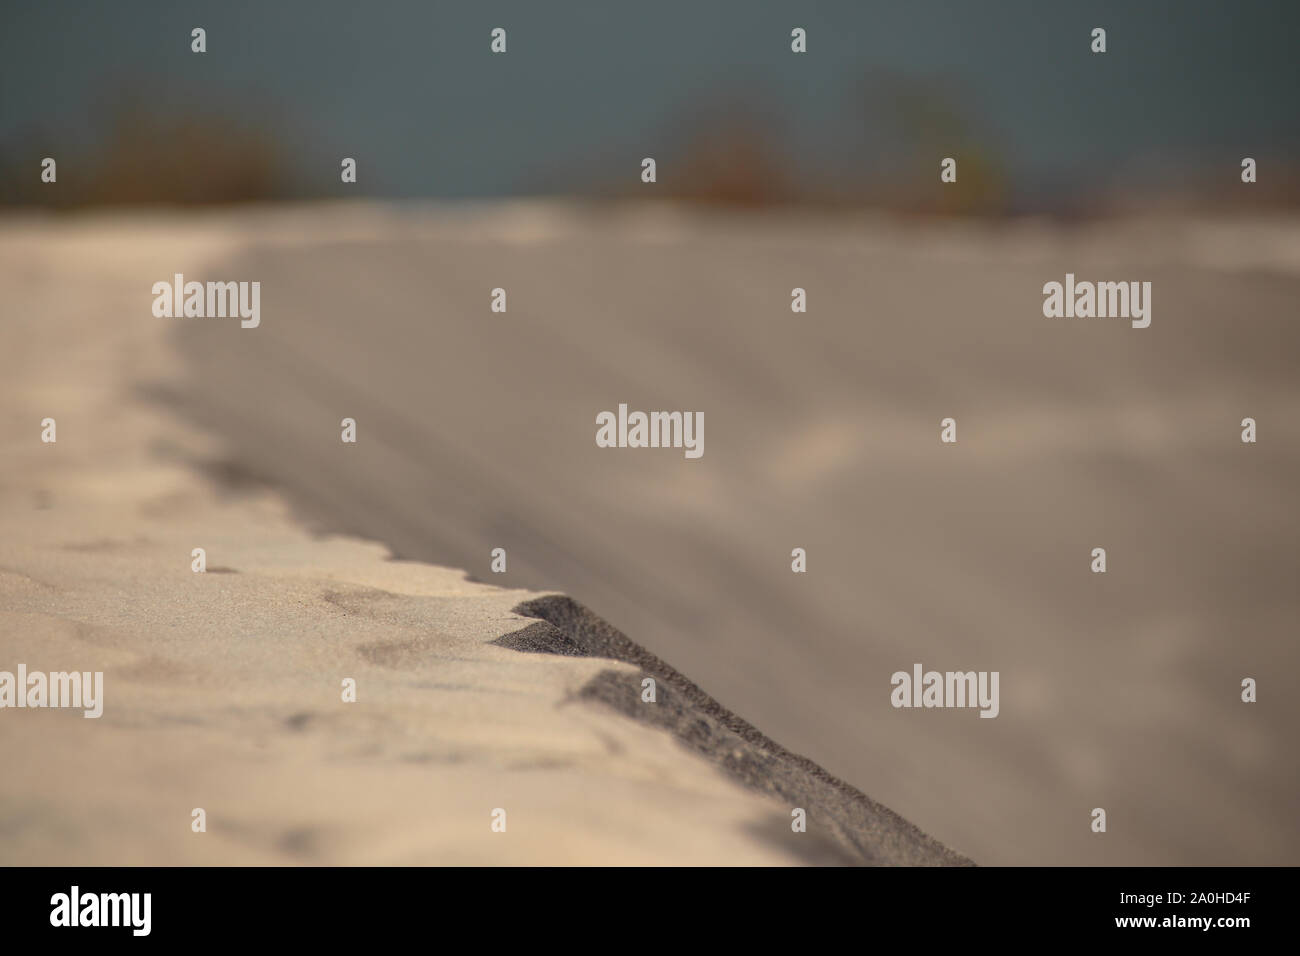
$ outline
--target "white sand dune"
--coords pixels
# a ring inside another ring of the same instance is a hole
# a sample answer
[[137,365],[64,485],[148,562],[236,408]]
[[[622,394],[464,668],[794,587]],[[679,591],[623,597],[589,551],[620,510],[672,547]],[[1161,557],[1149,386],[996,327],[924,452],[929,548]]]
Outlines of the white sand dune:
[[[0,864],[764,864],[856,862],[814,816],[809,834],[791,833],[789,804],[746,788],[667,734],[582,697],[583,688],[604,675],[640,676],[637,667],[608,660],[523,654],[490,642],[537,623],[510,610],[536,593],[472,583],[458,570],[390,559],[381,544],[305,532],[271,491],[225,493],[190,464],[217,454],[209,440],[144,397],[140,386],[167,380],[184,389],[165,323],[149,315],[140,277],[183,269],[196,275],[247,245],[221,218],[197,228],[102,221],[8,225],[0,235],[6,319],[0,329],[3,470],[0,487],[0,669],[104,672],[103,717],[87,720],[80,710],[6,709],[0,714]],[[882,809],[890,833],[868,836],[880,862],[956,860]],[[57,422],[57,443],[42,444],[39,424],[47,415]],[[190,570],[194,547],[206,549],[207,573]],[[341,701],[342,679],[357,680],[357,702]],[[191,831],[194,808],[206,811],[206,833]],[[493,832],[491,813],[506,810],[506,833]]]
[[[112,668],[103,728],[67,713],[0,713],[0,743],[26,772],[0,781],[4,859],[110,863],[135,844],[139,862],[260,859],[338,862],[754,862],[839,859],[829,845],[788,843],[788,800],[756,796],[669,735],[585,699],[609,669],[636,675],[631,664],[517,653],[487,642],[532,623],[509,612],[527,593],[495,590],[421,564],[385,561],[380,546],[308,535],[301,526],[383,542],[403,557],[466,568],[477,579],[569,593],[763,731],[982,863],[1293,864],[1300,858],[1295,692],[1300,385],[1296,373],[1300,230],[1293,222],[1133,222],[1066,230],[1039,224],[938,226],[517,204],[482,208],[342,206],[7,224],[1,237],[5,304],[0,663]],[[593,416],[626,400],[634,408],[704,410],[705,456],[597,449]],[[913,665],[1002,672],[1001,715],[891,709],[889,675]],[[263,282],[262,326],[151,317],[149,287],[170,275]],[[1153,324],[1042,318],[1041,284],[1065,275],[1154,282]],[[488,830],[488,810],[512,806],[508,845]],[[224,573],[191,574],[188,553],[198,545]],[[189,808],[206,805],[217,826],[191,836]],[[361,680],[358,704],[337,701],[342,675]],[[938,444],[939,420],[958,418],[959,445]],[[1259,704],[1238,701],[1242,676],[1260,680]],[[509,574],[488,573],[491,548],[508,548]],[[59,419],[56,447],[36,440],[45,415]],[[790,574],[791,547],[808,548],[809,574]],[[1257,418],[1261,442],[1242,446],[1238,422]],[[1094,546],[1109,549],[1108,574],[1087,572]],[[791,287],[808,289],[809,314],[790,314]],[[338,442],[342,417],[358,419],[358,445]],[[508,288],[509,313],[489,313],[489,291]],[[1088,831],[1095,806],[1111,815],[1105,836]],[[91,798],[72,785],[91,769],[100,784]],[[877,849],[906,828],[885,816]]]

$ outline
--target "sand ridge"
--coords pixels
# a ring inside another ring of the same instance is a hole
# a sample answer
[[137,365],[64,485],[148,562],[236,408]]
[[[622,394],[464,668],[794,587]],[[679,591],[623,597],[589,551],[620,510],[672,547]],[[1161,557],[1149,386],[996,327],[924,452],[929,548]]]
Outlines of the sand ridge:
[[[3,471],[0,498],[0,666],[103,671],[103,717],[92,721],[62,710],[0,712],[0,864],[596,864],[765,864],[857,862],[829,832],[792,835],[785,801],[750,790],[658,728],[620,717],[589,697],[602,680],[636,677],[632,664],[522,654],[491,642],[531,623],[512,610],[539,595],[475,583],[458,570],[392,559],[383,545],[302,528],[279,497],[252,477],[223,470],[221,446],[160,408],[144,386],[175,378],[167,320],[150,316],[145,278],[162,268],[197,275],[234,245],[219,217],[209,230],[82,220],[0,231],[8,319],[0,328]],[[40,443],[38,423],[47,415],[57,419],[57,442]],[[490,831],[491,810],[507,810],[507,833]],[[357,681],[357,703],[341,702],[342,679]],[[190,570],[194,547],[206,550],[206,573]],[[206,833],[191,831],[193,808],[206,812]]]

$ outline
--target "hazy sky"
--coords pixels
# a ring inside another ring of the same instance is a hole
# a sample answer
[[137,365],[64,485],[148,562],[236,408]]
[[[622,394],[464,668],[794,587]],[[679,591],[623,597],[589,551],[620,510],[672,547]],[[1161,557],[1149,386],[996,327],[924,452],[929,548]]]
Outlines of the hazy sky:
[[[858,0],[719,0],[460,2],[425,0],[263,0],[46,2],[5,2],[0,17],[0,148],[12,161],[38,127],[56,142],[87,143],[102,133],[105,104],[132,91],[146,108],[234,116],[280,137],[308,190],[337,181],[338,157],[358,157],[363,192],[386,195],[468,196],[562,189],[638,173],[641,156],[670,157],[680,147],[681,123],[695,111],[746,105],[806,168],[852,177],[886,134],[882,117],[896,90],[921,84],[938,91],[980,143],[1025,188],[1072,180],[1120,178],[1167,163],[1238,162],[1241,156],[1294,155],[1300,140],[1296,106],[1300,61],[1294,47],[1300,4],[1289,0],[1125,0],[1121,2]],[[791,54],[788,35],[795,25],[808,29],[808,54]],[[489,53],[489,31],[498,25],[508,30],[507,55]],[[1108,28],[1108,53],[1089,52],[1092,27]],[[208,53],[190,53],[190,28],[207,28]]]

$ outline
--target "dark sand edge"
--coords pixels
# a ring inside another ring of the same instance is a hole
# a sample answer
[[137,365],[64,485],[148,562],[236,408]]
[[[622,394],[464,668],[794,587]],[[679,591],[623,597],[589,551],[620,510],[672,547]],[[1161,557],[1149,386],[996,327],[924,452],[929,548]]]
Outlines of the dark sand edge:
[[[778,818],[768,835],[805,859],[807,846],[815,833],[831,835],[843,850],[841,862],[863,865],[976,865],[807,758],[787,750],[705,693],[699,687],[573,599],[563,595],[550,595],[520,603],[513,612],[541,621],[496,639],[493,644],[523,652],[606,658],[639,666],[641,675],[612,670],[601,672],[579,691],[578,698],[606,705],[629,717],[667,731],[748,788],[773,796],[792,807],[805,809],[808,833],[792,833],[788,817]],[[656,702],[642,703],[642,679],[652,676],[656,683]]]

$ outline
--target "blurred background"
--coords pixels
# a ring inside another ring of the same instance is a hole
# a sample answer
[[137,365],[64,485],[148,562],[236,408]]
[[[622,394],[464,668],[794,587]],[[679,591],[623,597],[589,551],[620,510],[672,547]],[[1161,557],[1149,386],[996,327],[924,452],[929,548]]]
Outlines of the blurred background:
[[[495,584],[564,590],[675,666],[743,717],[981,863],[1294,864],[1300,860],[1296,750],[1300,406],[1295,302],[1300,291],[1297,5],[1287,2],[1001,3],[671,2],[617,5],[390,2],[39,4],[6,7],[0,32],[0,200],[9,216],[142,217],[176,230],[211,221],[239,232],[243,251],[201,277],[262,282],[262,327],[249,333],[215,320],[174,329],[182,386],[143,382],[140,389],[223,439],[224,458],[196,463],[232,491],[264,482],[282,490],[312,527],[384,540],[398,556],[457,566]],[[916,662],[938,670],[1000,670],[1002,715],[891,709],[889,675]],[[595,448],[595,415],[618,406],[705,412],[705,457]],[[1153,322],[1043,319],[1042,283],[1078,278],[1153,282]],[[118,298],[87,310],[85,322],[150,322],[152,272],[121,276]],[[341,417],[358,420],[358,446],[339,445]],[[1239,702],[1243,676],[1260,680],[1260,703]],[[939,421],[957,418],[959,444],[940,445]],[[58,186],[39,182],[42,157],[58,159]],[[1108,548],[1109,573],[1090,574],[1091,548]],[[508,549],[509,574],[489,573],[492,548]],[[1259,421],[1259,444],[1239,442],[1244,416]],[[808,574],[790,573],[791,548],[807,548]],[[338,181],[343,156],[357,158],[358,183]],[[489,53],[489,31],[508,30],[508,53]],[[1088,830],[1096,806],[1111,815],[1105,837]],[[509,312],[489,312],[492,288],[508,289]],[[790,312],[791,288],[808,290],[808,313]],[[190,53],[192,27],[207,29],[207,54]],[[945,156],[959,160],[956,184],[938,181]],[[808,54],[789,51],[793,27],[807,29]],[[1107,54],[1089,52],[1094,26],[1107,29]],[[1259,182],[1240,182],[1244,156],[1258,160]],[[645,156],[658,160],[658,183],[640,183]]]
[[[929,0],[901,3],[660,0],[646,5],[427,2],[134,2],[126,6],[57,2],[6,6],[0,41],[0,202],[59,205],[214,202],[338,196],[340,158],[356,157],[361,174],[349,197],[643,196],[636,173],[643,156],[655,156],[664,171],[654,195],[753,205],[780,203],[867,204],[907,212],[1089,215],[1151,203],[1268,208],[1297,201],[1295,93],[1300,70],[1291,45],[1300,10],[1287,0],[1049,3],[1015,0],[978,4]],[[46,190],[26,171],[48,154],[60,161],[60,189]],[[1267,171],[1248,192],[1228,173],[1247,155]],[[937,191],[937,164],[943,156],[961,157],[958,183]],[[489,31],[499,25],[508,31],[507,55],[489,53]],[[1092,28],[1108,29],[1108,53],[1090,53]],[[190,29],[207,29],[207,54],[190,53]],[[808,54],[790,53],[790,30],[807,30]]]

